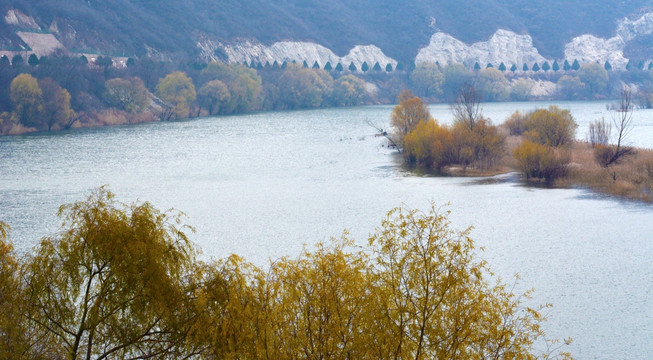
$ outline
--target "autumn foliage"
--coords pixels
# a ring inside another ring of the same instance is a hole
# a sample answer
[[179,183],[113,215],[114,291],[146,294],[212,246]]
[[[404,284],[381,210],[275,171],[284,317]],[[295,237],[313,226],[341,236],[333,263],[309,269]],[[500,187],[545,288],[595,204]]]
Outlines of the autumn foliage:
[[503,153],[504,136],[499,133],[497,128],[487,119],[480,117],[474,121],[458,121],[451,127],[437,123],[432,117],[420,99],[409,93],[402,93],[401,102],[393,110],[392,121],[397,139],[397,143],[403,144],[403,157],[410,164],[414,164],[425,169],[439,171],[446,166],[459,165],[464,168],[471,166],[483,169],[487,169],[495,165],[497,161]]
[[569,148],[574,141],[577,124],[568,110],[563,110],[555,106],[551,106],[547,109],[539,109],[524,115],[519,113],[514,113],[508,120],[507,124],[512,134],[523,135],[524,141],[514,150],[513,154],[524,177],[528,180],[544,180],[548,184],[567,174],[567,167],[571,159]]
[[120,205],[106,189],[97,190],[85,201],[61,207],[65,227],[56,235],[44,238],[31,254],[20,260],[6,239],[7,227],[0,222],[0,334],[0,357],[22,359],[46,358],[95,359],[157,358],[162,359],[196,358],[211,359],[420,359],[448,358],[471,359],[531,359],[569,356],[563,353],[539,352],[535,345],[548,342],[541,326],[545,320],[539,308],[528,308],[523,302],[530,294],[513,294],[508,286],[494,280],[485,262],[475,259],[476,250],[467,230],[457,231],[450,226],[447,213],[434,207],[426,213],[400,207],[391,211],[363,248],[346,235],[302,252],[300,256],[278,259],[265,271],[232,254],[229,258],[203,263],[194,258],[196,251],[185,235],[189,229],[180,223],[177,214],[160,212],[147,203]]

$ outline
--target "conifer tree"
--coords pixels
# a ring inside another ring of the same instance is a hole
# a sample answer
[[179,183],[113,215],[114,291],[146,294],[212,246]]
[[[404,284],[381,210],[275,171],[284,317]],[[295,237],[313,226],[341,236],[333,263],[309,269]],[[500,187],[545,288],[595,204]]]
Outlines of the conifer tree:
[[35,54],[31,54],[28,58],[28,64],[31,66],[35,66],[39,64],[39,60],[37,56]]
[[388,63],[386,66],[385,71],[388,72],[392,72],[393,70],[392,64]]
[[569,64],[568,60],[565,59],[563,66],[563,70],[565,71],[569,71],[571,69],[571,65]]
[[480,70],[481,68],[479,63],[477,62],[475,62],[474,66],[474,70]]
[[506,67],[504,63],[502,62],[501,62],[498,69],[503,72],[506,71]]
[[542,66],[542,70],[547,71],[549,71],[551,68],[548,62],[545,61]]
[[604,65],[604,69],[608,71],[611,71],[612,70],[612,66],[611,65],[609,62],[610,61],[606,61]]
[[374,66],[373,67],[373,71],[379,72],[383,70],[382,69],[379,63],[380,62],[376,62]]
[[320,69],[320,66],[317,60],[316,60],[313,65],[312,68],[315,69]]
[[348,68],[349,71],[353,72],[357,71],[357,68],[353,62],[351,62]]
[[514,73],[517,69],[517,66],[514,64],[513,64],[510,69],[510,71]]
[[554,60],[552,68],[553,71],[557,71],[560,70],[560,67],[556,60]]
[[525,63],[524,62],[522,70],[525,71],[529,71],[529,68],[527,64]]
[[365,60],[361,66],[361,69],[363,72],[367,72],[369,70],[369,66]]
[[580,65],[577,59],[575,59],[573,63],[571,68],[574,70],[578,70],[580,67]]
[[20,66],[24,64],[24,60],[22,56],[19,53],[12,58],[12,66]]
[[333,70],[332,65],[331,66],[330,62],[327,62],[324,67],[324,70],[329,71]]
[[336,71],[341,72],[345,69],[344,68],[343,66],[339,61],[335,68]]
[[11,65],[10,64],[9,58],[5,55],[3,55],[0,59],[0,65],[5,66]]
[[540,68],[537,62],[532,66],[532,71],[536,72],[540,70]]

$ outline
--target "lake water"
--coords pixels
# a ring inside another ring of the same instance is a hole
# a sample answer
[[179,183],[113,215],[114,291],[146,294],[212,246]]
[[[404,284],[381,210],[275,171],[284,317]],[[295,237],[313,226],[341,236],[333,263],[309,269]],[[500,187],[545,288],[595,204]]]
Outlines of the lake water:
[[[89,190],[107,183],[121,201],[148,200],[161,209],[175,208],[186,212],[188,222],[198,230],[191,238],[203,249],[203,257],[223,257],[234,252],[263,267],[271,259],[300,253],[302,247],[340,235],[345,228],[362,244],[390,209],[403,204],[426,210],[431,202],[449,207],[455,228],[475,227],[471,236],[486,250],[478,256],[487,259],[494,272],[508,282],[516,272],[522,277],[519,289],[535,288],[534,304],[554,303],[546,328],[549,336],[575,338],[570,350],[577,359],[649,359],[653,350],[653,207],[604,197],[582,189],[546,189],[523,186],[515,173],[487,179],[416,176],[398,166],[396,156],[366,122],[389,126],[390,105],[357,108],[271,113],[74,131],[63,133],[0,138],[0,219],[12,225],[12,239],[20,253],[27,252],[43,236],[57,231],[60,222],[55,215],[59,205],[83,199]],[[577,138],[584,138],[589,122],[599,117],[611,118],[602,102],[572,102],[556,104],[571,110],[579,125]],[[632,144],[653,149],[653,110],[637,110],[630,139]],[[515,109],[526,111],[549,103],[484,104],[484,114],[499,124]],[[444,105],[431,106],[432,114],[444,123],[452,121],[449,108]]]

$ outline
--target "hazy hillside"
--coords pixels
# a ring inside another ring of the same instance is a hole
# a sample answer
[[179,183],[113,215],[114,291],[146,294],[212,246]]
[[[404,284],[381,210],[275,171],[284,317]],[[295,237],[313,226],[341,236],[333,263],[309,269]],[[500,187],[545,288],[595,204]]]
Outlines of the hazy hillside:
[[[564,44],[575,36],[586,33],[609,38],[614,33],[616,21],[626,16],[635,16],[653,5],[653,0],[607,1],[552,0],[547,2],[496,0],[479,1],[463,0],[457,2],[425,0],[402,2],[390,0],[327,1],[305,0],[116,0],[4,0],[0,6],[3,15],[8,9],[15,8],[34,18],[42,29],[52,28],[57,32],[59,40],[69,49],[92,49],[106,53],[142,56],[148,53],[195,57],[199,53],[196,45],[199,39],[227,42],[246,39],[255,39],[265,43],[283,40],[313,41],[323,45],[342,56],[356,44],[376,44],[389,56],[401,60],[413,59],[420,48],[427,44],[431,35],[438,29],[466,42],[484,40],[500,28],[530,34],[542,55],[559,58],[563,55]],[[0,46],[7,48],[20,45],[20,41],[5,22],[0,21]],[[627,50],[635,54],[642,52],[640,48],[632,46]],[[642,46],[651,48],[646,39],[641,39]]]

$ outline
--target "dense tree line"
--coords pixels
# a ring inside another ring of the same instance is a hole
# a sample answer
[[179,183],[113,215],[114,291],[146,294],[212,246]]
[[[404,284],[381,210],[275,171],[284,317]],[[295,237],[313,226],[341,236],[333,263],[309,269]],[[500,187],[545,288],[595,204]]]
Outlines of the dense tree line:
[[294,257],[278,259],[265,271],[234,255],[220,260],[198,261],[197,250],[186,236],[192,229],[182,224],[178,213],[161,212],[148,203],[121,204],[104,188],[94,191],[86,200],[60,207],[64,227],[57,234],[43,238],[32,252],[21,258],[15,254],[8,239],[8,226],[0,222],[0,340],[0,358],[23,359],[323,359],[408,359],[461,358],[513,359],[566,358],[568,354],[558,352],[561,344],[538,351],[540,344],[551,344],[544,335],[542,308],[526,307],[530,292],[515,295],[507,285],[495,281],[484,261],[477,260],[469,230],[455,231],[449,222],[447,212],[434,207],[426,213],[404,208],[392,209],[364,247],[356,247],[347,235]]
[[86,57],[74,57],[58,53],[29,64],[19,62],[0,62],[0,85],[8,91],[0,92],[0,133],[21,132],[29,129],[43,131],[67,129],[73,126],[86,126],[186,118],[191,117],[243,113],[265,110],[359,105],[373,101],[364,81],[353,74],[303,67],[295,65],[257,70],[244,65],[213,62],[208,64],[175,64],[144,59],[140,60],[128,59],[126,68],[115,68],[111,58],[102,56],[90,63]]
[[0,133],[65,129],[75,126],[90,126],[242,113],[264,110],[279,110],[337,106],[349,106],[370,103],[393,103],[402,89],[408,88],[429,102],[455,102],[463,84],[471,84],[483,101],[529,100],[542,98],[533,95],[533,89],[543,80],[556,91],[544,98],[563,99],[592,99],[618,96],[622,82],[639,83],[639,90],[633,97],[642,106],[650,107],[653,102],[653,69],[637,68],[624,72],[609,71],[607,66],[563,62],[561,70],[556,61],[550,71],[544,63],[541,70],[515,73],[504,66],[469,69],[465,65],[453,63],[442,66],[437,63],[399,64],[394,68],[377,64],[361,73],[352,62],[347,69],[339,63],[335,66],[315,64],[276,63],[226,64],[220,62],[183,64],[130,58],[124,68],[114,67],[111,57],[100,56],[90,63],[87,58],[56,53],[47,57],[35,58],[27,62],[21,59],[0,58],[0,86],[7,90],[0,93]]

